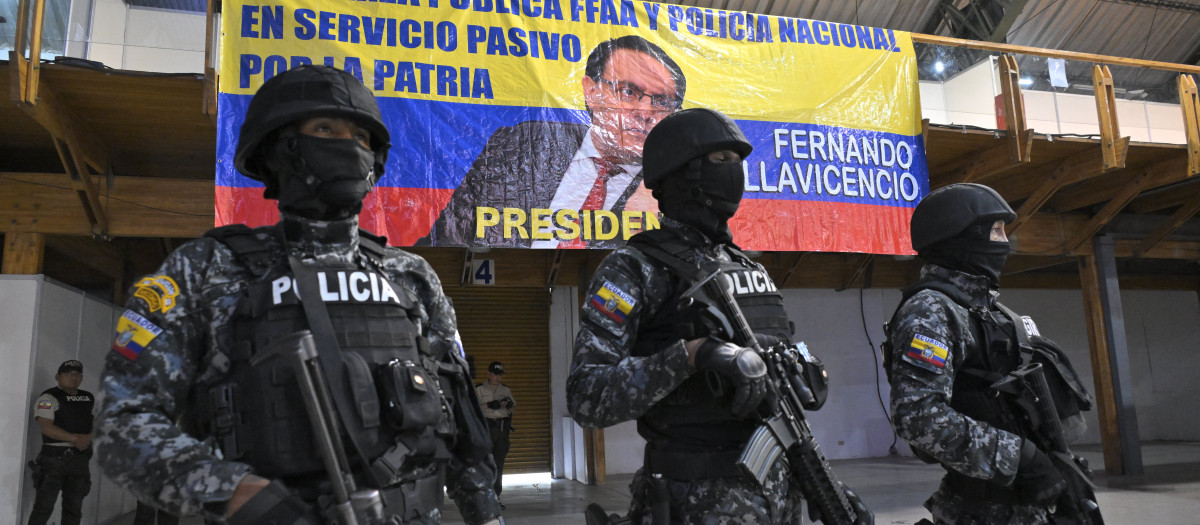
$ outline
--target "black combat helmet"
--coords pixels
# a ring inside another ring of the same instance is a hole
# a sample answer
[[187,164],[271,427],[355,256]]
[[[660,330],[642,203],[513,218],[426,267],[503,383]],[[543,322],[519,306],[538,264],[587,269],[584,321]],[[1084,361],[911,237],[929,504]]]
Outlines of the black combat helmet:
[[373,94],[356,77],[342,70],[322,65],[302,65],[274,76],[263,84],[251,100],[241,129],[235,157],[236,168],[244,175],[267,184],[266,198],[275,198],[278,194],[278,185],[265,177],[261,163],[260,145],[276,130],[305,119],[316,117],[339,117],[354,121],[371,133],[371,150],[375,153],[375,180],[382,175],[390,144],[390,137]]
[[737,153],[744,159],[750,154],[753,148],[734,121],[722,113],[704,108],[694,108],[680,111],[666,117],[651,130],[646,139],[643,150],[643,176],[645,186],[652,190],[659,188],[666,177],[687,164],[693,159],[714,151],[728,149]]
[[993,189],[983,185],[971,183],[959,183],[946,186],[930,193],[920,202],[914,211],[910,223],[912,248],[919,252],[926,248],[956,236],[973,224],[1001,220],[1008,224],[1016,218],[1015,213],[1005,200]]

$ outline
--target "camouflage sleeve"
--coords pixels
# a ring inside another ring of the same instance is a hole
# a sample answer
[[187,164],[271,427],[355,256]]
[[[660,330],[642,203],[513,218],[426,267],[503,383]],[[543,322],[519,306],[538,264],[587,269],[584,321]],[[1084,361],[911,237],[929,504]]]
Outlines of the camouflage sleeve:
[[155,274],[145,277],[132,288],[126,310],[118,320],[116,335],[101,378],[102,402],[97,418],[95,441],[98,449],[98,463],[105,473],[140,499],[152,501],[176,514],[197,514],[220,519],[237,483],[249,471],[248,465],[220,460],[208,445],[181,431],[175,424],[185,410],[207,346],[207,329],[211,321],[203,290],[210,271],[220,261],[213,254],[213,241],[205,239],[187,244],[171,254]]
[[641,321],[653,315],[671,293],[669,274],[650,263],[632,248],[623,248],[608,256],[601,264],[589,285],[580,317],[580,327],[574,343],[574,359],[566,385],[568,408],[573,418],[583,426],[602,428],[639,417],[683,382],[692,372],[688,364],[688,357],[682,341],[677,340],[645,356],[631,356]]
[[994,481],[1002,485],[1009,485],[1015,477],[1021,443],[1019,436],[973,419],[953,409],[950,405],[956,369],[962,362],[964,353],[970,350],[969,320],[962,309],[941,293],[927,290],[915,295],[902,306],[889,336],[892,346],[891,406],[896,430],[912,447],[933,457],[943,465],[967,476]]
[[[416,255],[400,252],[401,256],[390,258],[386,263],[389,268],[401,274],[395,281],[402,286],[412,286],[419,299],[423,314],[424,334],[429,340],[431,347],[438,350],[438,355],[454,354],[460,362],[464,355],[453,306],[444,293],[439,279],[427,261]],[[477,463],[467,463],[457,458],[452,458],[447,467],[446,492],[458,507],[466,524],[473,525],[486,522],[501,515],[498,498],[493,489],[495,466],[487,455],[485,460]],[[473,398],[457,402],[475,403]],[[479,406],[469,408],[478,412]],[[466,386],[469,391],[473,391],[471,385]],[[467,431],[459,427],[458,432]]]

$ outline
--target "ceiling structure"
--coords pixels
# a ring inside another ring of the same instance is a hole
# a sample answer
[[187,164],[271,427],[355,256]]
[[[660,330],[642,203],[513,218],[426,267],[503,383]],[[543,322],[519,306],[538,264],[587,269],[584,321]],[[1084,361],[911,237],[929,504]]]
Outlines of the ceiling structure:
[[[41,65],[37,105],[22,103],[18,67],[12,60],[0,62],[0,232],[8,240],[27,233],[45,234],[45,273],[55,279],[118,299],[131,278],[153,268],[180,242],[200,235],[213,224],[212,163],[216,156],[216,120],[204,103],[210,85],[203,75],[163,75],[113,70],[94,63],[67,60]],[[932,186],[968,180],[993,185],[1023,215],[1013,237],[1019,254],[1011,258],[1004,286],[1078,287],[1079,257],[1091,254],[1093,237],[1106,233],[1113,241],[1123,286],[1200,290],[1200,222],[1194,217],[1200,207],[1200,177],[1188,177],[1187,153],[1182,146],[1132,143],[1124,154],[1124,167],[1105,166],[1103,140],[1027,133],[1027,160],[1014,163],[1005,131],[932,126],[925,132]],[[949,37],[1193,65],[1200,61],[1200,1],[1022,0],[692,0],[682,4],[882,27]],[[819,288],[900,287],[913,278],[918,262],[889,256],[785,252],[763,254],[759,259],[782,286]],[[579,283],[605,254],[585,251],[495,250],[489,255],[511,268],[535,269],[499,284],[532,286]],[[1130,91],[1174,90],[1175,73],[1113,67],[1114,84]],[[444,275],[454,275],[473,254],[461,248],[416,248]],[[955,63],[969,63],[981,54],[948,46],[930,46],[922,53],[940,49]],[[1068,74],[1091,86],[1091,63],[1070,63]],[[195,4],[170,0],[138,0],[137,5],[176,9]],[[1021,56],[1021,72],[1036,70],[1036,58]]]

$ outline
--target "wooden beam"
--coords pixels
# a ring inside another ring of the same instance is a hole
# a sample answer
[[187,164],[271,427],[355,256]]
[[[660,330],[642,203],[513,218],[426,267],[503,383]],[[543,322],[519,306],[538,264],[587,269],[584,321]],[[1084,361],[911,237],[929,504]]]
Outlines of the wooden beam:
[[[1090,216],[1079,214],[1066,214],[1040,213],[1031,219],[1018,235],[1009,235],[1016,253],[1021,255],[1062,256],[1062,248],[1074,233],[1085,228]],[[1200,260],[1200,242],[1190,241],[1172,241],[1164,240],[1156,245],[1143,256],[1147,258]],[[1136,256],[1136,250],[1141,241],[1137,239],[1115,239],[1113,245],[1117,257],[1126,258]],[[1074,249],[1067,255],[1077,256],[1092,255],[1091,245],[1085,244]]]
[[1195,80],[1189,75],[1180,75],[1178,81],[1178,89],[1185,130],[1188,156],[1188,172],[1189,176],[1200,174],[1200,97]]
[[110,154],[100,141],[65,104],[60,100],[52,86],[44,84],[37,98],[37,104],[20,104],[20,107],[52,136],[65,142],[71,146],[73,154],[81,156],[96,173],[107,173],[110,165]]
[[1119,122],[1116,107],[1115,91],[1111,74],[1107,66],[1095,65],[1093,69],[1093,77],[1094,95],[1101,135],[1101,142],[1105,168],[1109,170],[1124,167],[1130,138],[1120,136]]
[[604,485],[606,481],[606,455],[604,430],[600,428],[584,428],[586,481],[588,485],[595,486]]
[[1194,216],[1200,211],[1200,199],[1193,198],[1193,200],[1177,209],[1175,213],[1158,228],[1141,241],[1134,253],[1139,257],[1149,252],[1170,234]]
[[1149,172],[1143,171],[1129,183],[1124,190],[1111,200],[1065,243],[1063,253],[1068,254],[1074,251],[1085,242],[1090,239],[1114,217],[1138,194],[1142,191],[1150,177]]
[[1200,198],[1200,178],[1179,185],[1175,185],[1168,188],[1161,188],[1146,192],[1135,199],[1127,208],[1128,212],[1138,214],[1145,214],[1179,207],[1190,203]]
[[[1076,153],[1060,161],[1046,178],[1033,191],[1018,210],[1016,219],[1005,228],[1011,234],[1019,229],[1036,213],[1042,208],[1057,191],[1071,184],[1096,176],[1105,172],[1104,161],[1098,146]],[[1021,197],[1010,195],[1006,198],[1014,199]]]
[[35,104],[39,99],[38,95],[40,71],[40,62],[41,44],[46,0],[33,0],[30,41],[29,42],[29,54],[24,89],[22,93],[22,102],[29,104]]
[[41,274],[43,269],[45,246],[45,236],[39,233],[7,231],[4,236],[5,241],[2,264],[0,268],[0,273],[7,274]]
[[[18,7],[14,44],[14,49],[9,53],[24,60],[24,53],[26,41],[26,29],[28,25],[28,11],[29,9],[28,0],[19,0]],[[13,91],[14,95],[23,91],[23,83],[21,87]],[[13,100],[21,100],[23,99],[17,98]]]
[[[196,238],[213,227],[215,191],[212,180],[198,180],[134,177],[115,177],[112,189],[101,190],[100,201],[109,201],[113,205],[108,208],[109,234],[115,236],[140,237],[171,237]],[[0,226],[10,231],[89,236],[93,234],[88,218],[80,207],[73,180],[65,174],[25,173],[0,173]]]
[[[1128,181],[1119,172],[1106,177],[1092,181],[1085,185],[1081,184],[1061,191],[1046,205],[1051,209],[1060,212],[1076,210],[1109,201],[1126,188]],[[1180,152],[1165,159],[1140,168],[1153,173],[1146,185],[1146,189],[1157,188],[1188,179],[1186,168],[1187,156]]]
[[1193,74],[1200,74],[1200,66],[1165,62],[1144,60],[1087,53],[1061,51],[1035,47],[977,41],[916,33],[911,33],[912,42],[917,42],[952,47],[961,47],[1006,53],[1057,58],[1102,64],[1131,66]]
[[1014,57],[1008,53],[1000,57],[1000,80],[1006,120],[1005,124],[1006,136],[1010,162],[1014,164],[1027,163],[1031,160],[1032,133],[1027,127],[1023,95],[1019,83],[1019,70]]
[[[1014,162],[1011,157],[1012,144],[1010,140],[1003,140],[976,152],[964,156],[960,165],[951,167],[945,177],[939,177],[940,182],[937,187],[959,182],[975,182],[992,175],[997,174],[1021,165],[1021,162]],[[1033,134],[1027,133],[1027,143],[1024,148],[1027,152],[1032,145]]]
[[87,166],[80,156],[76,155],[77,150],[57,137],[52,137],[53,142],[66,171],[71,178],[81,205],[91,225],[92,234],[107,236],[109,226],[106,212],[98,197],[98,191]]
[[1103,310],[1100,297],[1099,275],[1094,256],[1090,255],[1080,258],[1080,286],[1083,297],[1090,351],[1096,408],[1105,466],[1106,471],[1113,475],[1123,473],[1122,458],[1120,452],[1120,437],[1116,416],[1116,403],[1112,382],[1112,373],[1108,349]]

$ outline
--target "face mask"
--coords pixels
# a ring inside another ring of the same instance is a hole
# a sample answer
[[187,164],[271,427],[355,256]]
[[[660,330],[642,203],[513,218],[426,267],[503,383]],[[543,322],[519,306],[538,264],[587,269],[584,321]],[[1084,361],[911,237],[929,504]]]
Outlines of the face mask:
[[925,257],[928,261],[945,267],[980,276],[986,277],[993,288],[998,288],[1000,276],[1011,248],[1009,242],[998,242],[985,239],[955,237],[933,246]]
[[354,139],[338,139],[320,138],[301,134],[280,137],[267,160],[269,169],[279,183],[279,210],[303,217],[318,220],[341,220],[357,215],[362,207],[362,201],[374,185],[374,153]]
[[726,222],[737,212],[744,189],[744,172],[740,163],[714,163],[704,157],[693,161],[668,177],[660,190],[656,190],[659,196],[660,208],[665,215],[700,230],[715,241],[725,243],[732,242],[732,236]]

